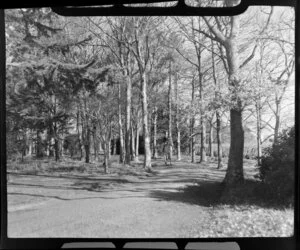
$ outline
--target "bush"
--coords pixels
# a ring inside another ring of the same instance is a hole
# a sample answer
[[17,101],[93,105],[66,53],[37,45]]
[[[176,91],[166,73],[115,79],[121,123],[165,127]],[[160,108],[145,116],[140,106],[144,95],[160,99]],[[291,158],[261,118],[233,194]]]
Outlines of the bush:
[[259,173],[258,178],[263,181],[264,186],[264,190],[270,198],[276,199],[281,202],[292,202],[294,193],[294,179],[295,175],[294,171],[295,163],[295,129],[293,126],[291,129],[283,131],[283,133],[279,137],[277,143],[269,147],[264,150],[263,155],[261,159],[261,163],[259,167]]

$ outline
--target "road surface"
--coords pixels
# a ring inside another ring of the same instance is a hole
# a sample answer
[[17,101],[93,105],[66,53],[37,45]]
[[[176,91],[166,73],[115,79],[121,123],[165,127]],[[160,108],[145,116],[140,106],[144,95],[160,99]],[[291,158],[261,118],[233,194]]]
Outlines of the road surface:
[[95,237],[99,238],[120,237],[154,237],[158,238],[179,237],[197,237],[199,232],[210,220],[212,212],[210,206],[202,206],[196,203],[193,194],[185,193],[184,188],[194,186],[200,179],[222,180],[225,171],[212,171],[216,174],[208,176],[206,170],[198,167],[182,168],[175,166],[156,170],[156,174],[149,177],[121,176],[92,176],[86,177],[73,175],[57,177],[44,175],[40,176],[16,174],[11,174],[8,190],[8,236],[13,237]]

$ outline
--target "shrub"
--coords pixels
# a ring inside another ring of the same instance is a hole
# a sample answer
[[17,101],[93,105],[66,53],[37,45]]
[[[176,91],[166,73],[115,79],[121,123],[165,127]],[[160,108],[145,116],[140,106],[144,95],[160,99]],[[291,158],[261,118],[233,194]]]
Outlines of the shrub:
[[283,131],[279,137],[277,143],[269,147],[264,150],[263,155],[261,159],[261,163],[259,167],[259,173],[258,178],[263,181],[264,186],[264,190],[270,198],[276,199],[279,201],[284,201],[290,202],[293,200],[294,190],[294,183],[295,151],[295,129],[293,126],[291,129]]

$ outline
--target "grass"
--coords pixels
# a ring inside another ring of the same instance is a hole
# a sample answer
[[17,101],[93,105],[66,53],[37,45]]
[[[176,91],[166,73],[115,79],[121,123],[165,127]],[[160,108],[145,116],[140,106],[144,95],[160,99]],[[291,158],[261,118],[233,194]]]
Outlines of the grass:
[[293,228],[294,224],[293,211],[292,209],[285,209],[281,210],[268,208],[263,208],[255,206],[237,205],[230,206],[228,205],[221,205],[214,208],[211,220],[214,223],[208,223],[209,227],[206,231],[209,235],[209,232],[216,237],[285,237],[289,237],[293,235]]
[[[105,175],[103,163],[99,162],[91,161],[90,163],[86,163],[83,161],[73,160],[67,157],[63,158],[56,162],[55,160],[51,158],[35,159],[30,157],[26,157],[23,162],[17,161],[8,161],[7,166],[8,172],[14,172],[26,174],[49,174],[53,175],[70,174],[94,174],[96,175],[101,174]],[[147,173],[144,169],[141,162],[134,163],[134,162],[130,165],[124,165],[119,163],[119,156],[112,156],[110,163],[109,170],[109,175],[130,176],[145,177],[149,176],[153,176],[154,172],[152,173]]]

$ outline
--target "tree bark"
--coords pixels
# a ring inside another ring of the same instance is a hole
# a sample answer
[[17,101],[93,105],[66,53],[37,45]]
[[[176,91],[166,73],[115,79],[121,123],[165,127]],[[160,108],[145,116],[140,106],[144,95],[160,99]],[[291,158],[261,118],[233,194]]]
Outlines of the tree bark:
[[126,151],[125,158],[125,162],[126,164],[130,164],[131,156],[130,144],[131,124],[131,107],[132,89],[132,81],[131,76],[129,71],[128,69],[127,75],[127,79],[126,98],[126,115],[125,138],[125,153]]
[[109,132],[108,132],[109,134],[107,139],[108,143],[108,158],[110,161],[111,157],[111,153],[112,149],[111,144],[112,139],[111,134],[112,136],[112,127],[110,123],[109,128]]
[[213,155],[214,150],[213,145],[213,128],[212,121],[210,122],[209,133],[209,155],[211,158],[215,155]]
[[56,124],[54,124],[53,131],[54,139],[54,143],[55,157],[55,161],[58,161],[59,159],[59,143],[58,139],[57,130]]
[[227,185],[237,184],[244,181],[243,166],[244,135],[244,132],[242,124],[242,104],[241,100],[239,96],[238,90],[240,82],[239,75],[239,60],[238,47],[239,25],[239,16],[231,16],[231,36],[226,40],[225,45],[226,52],[229,70],[229,84],[232,88],[232,98],[233,106],[230,110],[230,125],[231,137],[229,155],[228,166],[224,182]]
[[116,139],[114,136],[112,140],[113,141],[112,150],[112,155],[115,155],[116,154],[116,150],[117,144]]
[[140,130],[139,126],[139,122],[137,120],[136,129],[136,133],[135,140],[136,138],[135,149],[135,162],[138,162],[139,160],[139,130]]
[[106,175],[108,173],[109,161],[109,147],[108,142],[104,142],[104,171]]
[[89,163],[90,159],[89,161],[90,151],[90,128],[88,128],[90,127],[86,128],[86,136],[84,144],[85,152],[85,162],[88,163]]
[[168,101],[168,111],[169,115],[168,126],[168,131],[169,149],[169,158],[170,162],[172,162],[173,150],[172,130],[172,90],[171,73],[171,60],[169,63],[169,84]]
[[123,137],[123,127],[122,116],[121,99],[121,86],[119,83],[118,90],[118,118],[119,130],[120,148],[120,155],[119,162],[122,164],[124,164],[125,160],[125,153]]
[[43,153],[42,144],[41,133],[39,129],[37,131],[37,136],[36,151],[36,157],[38,158],[42,158],[44,154]]
[[191,162],[194,163],[195,161],[195,136],[193,135],[194,131],[195,121],[194,115],[195,111],[194,110],[195,92],[195,84],[193,79],[192,84],[192,92],[191,109],[190,126],[190,144]]
[[157,105],[156,107],[155,105],[154,110],[153,116],[154,114],[153,121],[153,158],[156,159],[158,158],[157,147]]
[[131,160],[134,161],[135,159],[136,154],[135,149],[135,137],[134,133],[133,124],[131,124]]
[[144,168],[147,170],[151,170],[151,157],[150,140],[148,128],[148,116],[147,89],[147,85],[146,72],[144,71],[145,72],[141,72],[141,82],[142,104],[142,108],[143,124],[144,144]]
[[207,161],[206,152],[206,126],[204,120],[204,116],[203,97],[203,87],[202,78],[203,78],[201,70],[201,53],[199,50],[198,55],[198,68],[199,86],[199,90],[200,108],[200,137],[201,135],[200,142],[200,164],[201,162],[205,162]]
[[260,100],[256,105],[256,112],[257,118],[256,122],[257,132],[257,165],[260,166],[261,164],[261,157],[262,153],[261,144],[261,119]]
[[275,117],[275,121],[274,138],[274,143],[273,143],[274,145],[277,144],[279,135],[280,125],[280,117],[281,105],[280,101],[276,100],[276,104]]
[[215,67],[214,48],[214,43],[215,42],[211,41],[212,55],[212,61],[213,77],[216,89],[215,92],[215,100],[217,103],[217,107],[215,112],[216,114],[216,128],[217,148],[217,157],[218,161],[217,168],[219,169],[224,166],[222,164],[222,160],[221,133],[221,123],[220,110],[220,106],[219,102],[221,98],[220,95],[220,82],[217,81],[216,71]]
[[176,102],[175,100],[176,106],[176,124],[177,142],[177,160],[180,161],[181,159],[181,138],[179,124],[179,98],[178,83],[177,74],[175,74],[175,88],[176,94],[175,92]]
[[222,160],[222,149],[221,142],[222,144],[221,137],[221,123],[220,114],[218,110],[216,112],[216,125],[217,141],[217,154],[218,162],[218,166],[217,168],[219,169],[223,167]]

